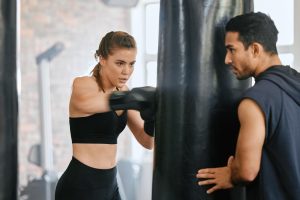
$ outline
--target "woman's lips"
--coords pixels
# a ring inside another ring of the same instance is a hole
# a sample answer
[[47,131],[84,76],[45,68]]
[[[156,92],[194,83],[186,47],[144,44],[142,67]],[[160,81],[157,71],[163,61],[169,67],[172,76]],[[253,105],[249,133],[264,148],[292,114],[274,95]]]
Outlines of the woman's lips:
[[119,81],[122,83],[126,83],[128,79],[124,78],[120,78]]

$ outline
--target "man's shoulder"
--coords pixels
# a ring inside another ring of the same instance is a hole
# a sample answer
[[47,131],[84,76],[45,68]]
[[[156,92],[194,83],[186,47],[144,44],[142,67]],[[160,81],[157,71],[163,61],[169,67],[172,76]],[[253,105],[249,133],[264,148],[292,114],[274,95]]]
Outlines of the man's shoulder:
[[261,95],[271,95],[269,96],[277,95],[278,92],[279,94],[281,90],[280,87],[279,87],[271,81],[265,80],[261,80],[257,82],[252,86],[252,87],[247,90],[245,94],[250,93],[257,93]]
[[271,82],[266,80],[262,80],[262,81],[257,82],[254,86],[250,88],[244,93],[243,98],[249,98],[257,102],[259,105],[268,107],[272,105],[279,106],[282,99],[282,90],[275,84]]

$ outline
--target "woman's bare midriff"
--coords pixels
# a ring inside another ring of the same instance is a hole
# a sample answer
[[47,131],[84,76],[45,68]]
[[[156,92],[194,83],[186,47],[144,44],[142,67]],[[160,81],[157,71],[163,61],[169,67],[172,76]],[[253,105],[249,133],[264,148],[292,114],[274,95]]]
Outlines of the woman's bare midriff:
[[117,145],[115,144],[84,144],[74,143],[72,144],[73,148],[73,156],[78,160],[88,166],[99,169],[110,169],[116,166],[116,161]]

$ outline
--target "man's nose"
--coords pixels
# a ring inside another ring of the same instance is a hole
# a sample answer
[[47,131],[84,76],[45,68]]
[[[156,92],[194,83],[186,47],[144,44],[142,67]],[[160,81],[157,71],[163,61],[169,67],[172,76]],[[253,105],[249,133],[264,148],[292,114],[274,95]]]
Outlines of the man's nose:
[[225,64],[227,64],[227,65],[232,63],[232,61],[231,56],[227,53],[226,52],[225,60]]

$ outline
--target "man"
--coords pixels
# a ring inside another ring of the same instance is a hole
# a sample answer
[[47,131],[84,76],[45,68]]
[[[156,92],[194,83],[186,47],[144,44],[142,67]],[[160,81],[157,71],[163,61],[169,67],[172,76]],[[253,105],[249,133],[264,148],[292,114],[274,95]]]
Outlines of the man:
[[240,126],[235,155],[229,158],[227,166],[223,167],[215,168],[200,169],[196,175],[199,180],[199,186],[212,185],[207,191],[208,194],[220,189],[228,189],[238,185],[246,185],[247,199],[282,200],[300,200],[300,74],[296,71],[288,66],[283,66],[277,52],[276,46],[278,31],[270,17],[260,12],[257,13],[250,13],[234,17],[227,23],[226,28],[225,44],[227,51],[225,59],[225,63],[230,66],[237,79],[246,79],[250,77],[255,77],[255,85],[246,91],[242,97],[238,107],[238,115]]

